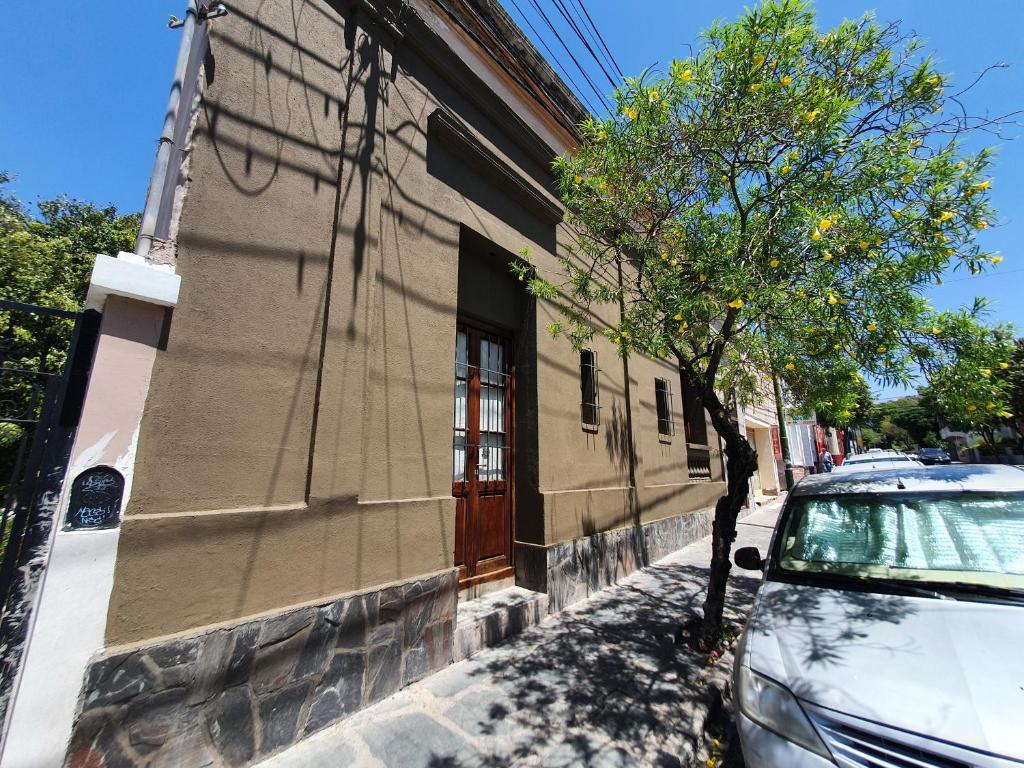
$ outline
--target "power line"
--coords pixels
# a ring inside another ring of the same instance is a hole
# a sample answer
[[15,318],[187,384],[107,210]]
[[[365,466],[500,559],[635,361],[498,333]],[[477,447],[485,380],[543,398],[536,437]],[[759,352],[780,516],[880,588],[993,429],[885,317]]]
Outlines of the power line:
[[582,0],[574,0],[581,10],[608,58],[614,67],[620,78],[625,79],[625,75],[610,51],[603,37],[593,21]]
[[585,69],[580,63],[539,4],[537,0],[528,0],[540,16],[542,18],[582,75],[584,79],[597,96],[599,100],[606,109],[610,109],[610,104],[594,83]]
[[613,88],[617,85],[616,81],[608,72],[600,58],[595,52],[590,43],[571,16],[562,0],[554,0],[555,7],[570,26],[598,66]]
[[510,0],[511,4],[516,10],[532,32],[537,40],[543,47],[553,62],[557,66],[584,103],[591,112],[596,113],[600,110],[595,109],[571,75],[567,69],[553,52],[515,0]]

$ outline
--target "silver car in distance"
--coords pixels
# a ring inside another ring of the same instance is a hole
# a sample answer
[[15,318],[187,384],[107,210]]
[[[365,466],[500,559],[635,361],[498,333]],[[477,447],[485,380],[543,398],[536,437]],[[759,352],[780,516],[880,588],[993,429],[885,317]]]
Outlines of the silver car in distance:
[[955,465],[813,475],[796,484],[781,513],[766,560],[754,547],[736,550],[735,562],[743,568],[765,570],[748,623],[738,645],[734,673],[734,697],[737,724],[747,768],[1022,768],[1024,764],[1024,470],[996,465]]

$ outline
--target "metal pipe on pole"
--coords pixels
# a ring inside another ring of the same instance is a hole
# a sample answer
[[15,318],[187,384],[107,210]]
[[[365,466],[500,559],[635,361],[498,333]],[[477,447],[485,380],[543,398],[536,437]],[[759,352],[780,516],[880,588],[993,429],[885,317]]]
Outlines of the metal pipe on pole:
[[192,44],[199,17],[199,0],[188,0],[188,6],[182,25],[182,35],[157,153],[156,160],[148,189],[136,244],[136,253],[145,258],[151,250],[162,200],[164,188],[174,146],[174,131],[181,100]]
[[785,476],[787,491],[791,490],[794,483],[794,478],[792,460],[786,425],[785,407],[781,385],[778,377],[773,367],[771,374],[774,388],[780,441],[780,445],[785,465]]

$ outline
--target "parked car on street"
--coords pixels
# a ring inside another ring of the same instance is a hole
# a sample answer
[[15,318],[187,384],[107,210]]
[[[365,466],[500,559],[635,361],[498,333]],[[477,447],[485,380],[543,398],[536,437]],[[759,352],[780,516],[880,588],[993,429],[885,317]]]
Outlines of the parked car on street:
[[945,450],[938,448],[921,448],[919,451],[919,457],[921,462],[926,465],[947,465],[952,463],[951,457]]
[[903,453],[896,451],[887,451],[875,450],[862,454],[850,455],[846,457],[842,464],[834,468],[833,472],[844,473],[854,471],[884,470],[898,468],[921,467],[923,463],[915,460]]
[[765,571],[748,624],[737,647],[733,682],[737,724],[747,768],[875,768],[1019,768],[1024,762],[1024,533],[1024,470],[1007,465],[960,465],[812,475],[795,485],[780,515],[767,558],[752,546],[736,550],[735,561],[740,567]]

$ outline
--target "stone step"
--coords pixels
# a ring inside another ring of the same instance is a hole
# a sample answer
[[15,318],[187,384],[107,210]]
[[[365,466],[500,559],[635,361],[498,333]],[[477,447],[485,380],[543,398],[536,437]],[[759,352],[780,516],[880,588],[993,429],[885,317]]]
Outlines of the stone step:
[[511,587],[475,599],[459,603],[454,638],[454,658],[456,662],[468,658],[482,649],[493,646],[542,621],[547,615],[548,595],[517,587]]

